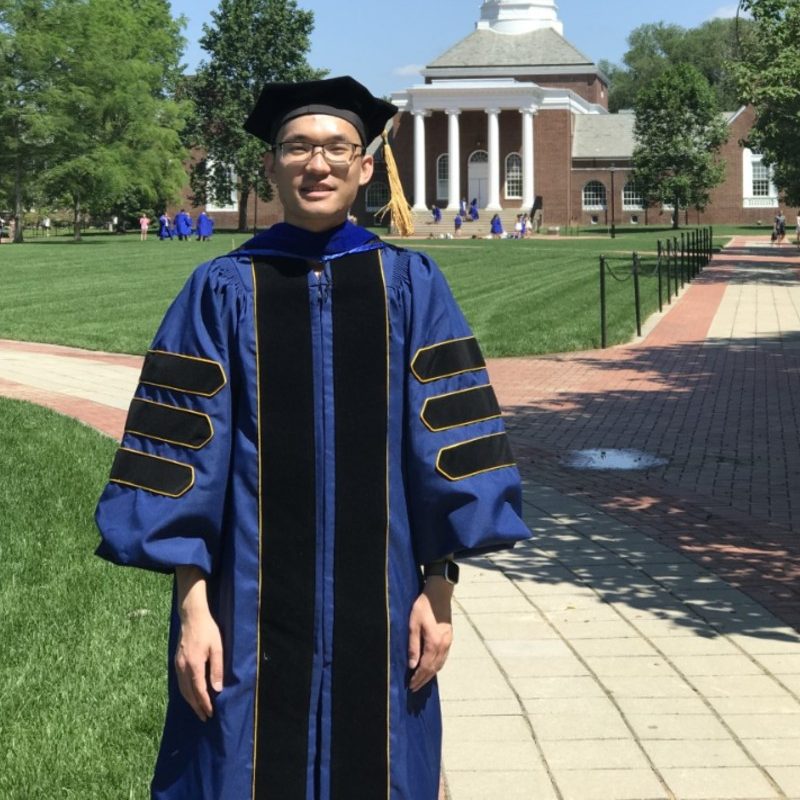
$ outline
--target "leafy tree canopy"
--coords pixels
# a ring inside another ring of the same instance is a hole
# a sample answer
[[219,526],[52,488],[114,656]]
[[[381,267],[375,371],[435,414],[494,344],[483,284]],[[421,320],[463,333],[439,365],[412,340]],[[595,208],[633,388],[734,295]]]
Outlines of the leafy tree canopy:
[[628,39],[629,47],[623,58],[623,65],[616,65],[602,60],[599,65],[609,78],[609,107],[612,112],[625,108],[633,108],[638,92],[665,72],[669,67],[684,63],[693,65],[707,80],[714,90],[719,108],[733,111],[739,104],[738,93],[729,63],[738,49],[741,38],[750,36],[748,20],[714,19],[692,29],[661,22],[643,25],[633,30]]
[[[4,62],[2,88],[5,104],[0,112],[0,142],[17,178],[15,192],[18,209],[28,201],[66,203],[72,207],[76,222],[84,210],[104,215],[133,193],[146,205],[156,205],[172,198],[186,179],[182,164],[186,154],[179,135],[188,109],[171,98],[180,72],[182,21],[172,19],[167,0],[0,0],[0,55]],[[5,91],[13,83],[18,93]]]
[[195,112],[187,133],[188,143],[203,150],[206,157],[192,167],[191,180],[195,201],[201,203],[210,199],[224,204],[237,190],[239,194],[239,228],[246,229],[248,198],[254,188],[265,201],[272,198],[271,186],[261,176],[266,145],[244,131],[243,124],[254,105],[264,84],[273,81],[293,82],[323,77],[326,71],[312,69],[307,60],[314,20],[313,12],[299,9],[296,0],[221,0],[218,9],[212,13],[211,24],[205,25],[200,44],[210,58],[200,64],[197,75],[188,82],[186,90],[194,101]]
[[733,67],[741,100],[754,106],[756,114],[756,121],[746,144],[764,155],[765,162],[772,166],[775,185],[785,193],[789,204],[800,206],[800,79],[800,0],[742,0],[740,7],[753,17],[754,35],[743,43],[740,55]]
[[47,159],[55,157],[56,124],[49,114],[48,100],[64,49],[64,43],[58,23],[58,16],[49,0],[0,0],[0,139],[0,205],[12,212],[17,222],[16,239],[21,242],[23,231],[21,223],[23,210],[35,197],[38,176]]
[[671,67],[638,93],[635,106],[636,114],[634,133],[636,143],[633,155],[635,183],[649,203],[671,204],[674,209],[673,226],[677,228],[680,208],[692,207],[703,208],[707,205],[711,189],[724,180],[724,164],[716,155],[728,136],[727,124],[718,110],[715,93],[705,78],[694,67],[685,64]]
[[162,204],[176,194],[185,180],[183,162],[186,153],[179,136],[189,109],[171,99],[179,73],[182,48],[181,21],[172,19],[167,0],[84,0],[76,3],[62,0],[71,10],[62,25],[68,41],[63,68],[55,87],[57,92],[50,105],[52,114],[57,121],[60,152],[58,160],[48,165],[42,180],[49,193],[67,198],[77,217],[84,207],[97,214],[114,207],[132,192],[150,207]]

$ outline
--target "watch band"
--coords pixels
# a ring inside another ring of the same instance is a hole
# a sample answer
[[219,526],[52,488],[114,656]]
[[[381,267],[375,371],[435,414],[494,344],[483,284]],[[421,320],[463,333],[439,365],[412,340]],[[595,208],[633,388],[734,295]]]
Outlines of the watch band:
[[452,585],[456,585],[459,580],[459,566],[455,561],[448,559],[427,563],[424,567],[424,575],[426,579],[432,576],[437,576],[444,577],[446,581]]

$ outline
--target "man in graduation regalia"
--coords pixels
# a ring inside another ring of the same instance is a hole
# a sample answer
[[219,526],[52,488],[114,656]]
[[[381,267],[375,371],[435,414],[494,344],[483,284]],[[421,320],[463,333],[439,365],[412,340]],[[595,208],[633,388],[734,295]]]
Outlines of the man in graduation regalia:
[[163,800],[435,800],[439,781],[441,725],[436,679],[451,642],[450,600],[459,573],[452,558],[507,547],[530,534],[521,520],[519,480],[480,350],[436,265],[424,255],[389,245],[347,220],[348,209],[374,169],[366,148],[397,110],[348,77],[298,84],[266,85],[245,128],[273,145],[267,167],[284,206],[285,219],[236,250],[199,267],[171,306],[148,352],[109,481],[98,506],[99,554],[113,562],[175,573],[175,589],[170,641],[169,705],[151,793]]

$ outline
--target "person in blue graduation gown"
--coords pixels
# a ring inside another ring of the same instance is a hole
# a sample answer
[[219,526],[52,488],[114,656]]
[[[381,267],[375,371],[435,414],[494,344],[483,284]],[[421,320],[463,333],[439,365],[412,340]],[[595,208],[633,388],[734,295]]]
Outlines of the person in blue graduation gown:
[[190,238],[192,230],[192,220],[188,213],[182,208],[175,217],[175,230],[180,241],[185,241]]
[[442,219],[442,211],[438,206],[434,205],[431,208],[433,220],[433,223],[436,224],[440,223]]
[[498,238],[502,238],[504,234],[504,231],[501,218],[500,218],[499,214],[495,214],[492,218],[490,222],[490,232],[493,237]]
[[168,239],[172,239],[172,233],[170,223],[170,219],[166,212],[164,212],[159,217],[159,233],[158,235],[160,240]]
[[470,221],[477,221],[479,218],[479,214],[478,203],[477,198],[473,198],[470,204],[469,211],[469,217]]
[[198,240],[205,241],[209,240],[213,234],[214,224],[213,220],[207,215],[205,211],[201,211],[198,217],[196,231]]
[[115,563],[174,573],[168,707],[151,797],[165,800],[435,800],[440,782],[441,723],[436,676],[447,656],[452,636],[450,605],[458,568],[451,559],[508,547],[530,535],[520,516],[520,482],[479,347],[437,266],[426,255],[388,244],[347,220],[347,212],[374,167],[365,149],[396,110],[349,77],[266,86],[245,128],[275,145],[267,165],[284,207],[285,219],[235,251],[198,267],[169,309],[148,353],[109,480],[98,505],[99,555]]

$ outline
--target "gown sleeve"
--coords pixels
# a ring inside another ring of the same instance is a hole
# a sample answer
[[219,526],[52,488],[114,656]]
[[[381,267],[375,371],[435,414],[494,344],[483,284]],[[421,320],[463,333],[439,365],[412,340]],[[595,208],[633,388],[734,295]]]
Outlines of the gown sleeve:
[[102,538],[96,554],[114,563],[171,573],[176,566],[196,566],[207,574],[213,573],[219,550],[231,448],[230,352],[228,347],[236,321],[239,290],[234,274],[206,264],[197,269],[169,308],[146,357],[125,426],[124,436],[114,459],[108,483],[97,505],[96,522]]
[[408,301],[409,361],[406,378],[407,398],[406,475],[415,551],[418,563],[425,563],[452,553],[460,557],[512,547],[516,541],[532,536],[521,517],[521,484],[480,348],[437,265],[422,255],[413,256],[409,265],[410,297]]

